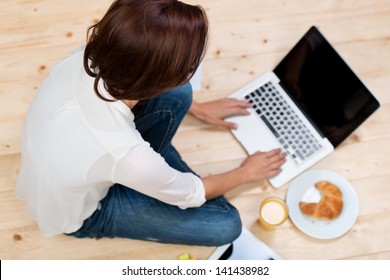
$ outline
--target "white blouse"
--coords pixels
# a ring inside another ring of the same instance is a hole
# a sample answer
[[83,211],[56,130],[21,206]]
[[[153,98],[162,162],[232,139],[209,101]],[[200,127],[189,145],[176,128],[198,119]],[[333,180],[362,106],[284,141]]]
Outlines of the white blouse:
[[[97,209],[99,201],[105,197],[110,187],[116,182],[164,202],[184,209],[190,207],[200,207],[205,201],[205,191],[201,179],[191,173],[182,173],[170,167],[161,156],[152,149],[148,142],[144,141],[135,127],[134,116],[129,108],[122,101],[106,102],[98,98],[93,89],[93,79],[85,73],[83,66],[83,49],[71,55],[53,67],[48,76],[39,88],[24,123],[22,135],[22,166],[17,180],[16,197],[27,201],[30,214],[38,222],[42,235],[47,236],[63,233],[71,233],[79,229],[85,220]],[[100,92],[104,92],[104,87],[100,84]]]

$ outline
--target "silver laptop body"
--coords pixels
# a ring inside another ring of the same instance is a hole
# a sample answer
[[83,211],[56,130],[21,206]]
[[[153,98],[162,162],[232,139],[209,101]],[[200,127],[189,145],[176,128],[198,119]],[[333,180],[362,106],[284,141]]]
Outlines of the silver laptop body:
[[232,130],[233,134],[250,155],[258,151],[268,151],[275,148],[281,148],[288,153],[287,160],[282,167],[282,173],[269,179],[274,188],[279,188],[304,171],[333,152],[336,147],[343,141],[379,107],[379,103],[351,69],[339,55],[314,25],[288,53],[272,72],[268,72],[233,93],[230,97],[250,101],[252,105],[249,116],[237,116],[226,119],[237,124],[239,128]]

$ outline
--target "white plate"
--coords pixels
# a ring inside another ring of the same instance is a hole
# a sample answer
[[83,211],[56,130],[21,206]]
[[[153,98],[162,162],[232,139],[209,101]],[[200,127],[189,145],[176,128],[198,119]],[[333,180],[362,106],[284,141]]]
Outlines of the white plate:
[[[331,239],[341,236],[351,229],[355,223],[358,216],[359,207],[358,206],[358,198],[354,189],[350,183],[342,176],[332,171],[323,169],[314,169],[306,172],[295,178],[289,187],[286,198],[286,203],[289,209],[289,216],[294,225],[304,233],[312,237],[322,239]],[[324,180],[328,181],[338,186],[343,194],[343,209],[339,217],[331,221],[325,221],[312,219],[302,213],[299,207],[299,202],[318,202],[321,196],[319,192],[315,187],[315,183]]]

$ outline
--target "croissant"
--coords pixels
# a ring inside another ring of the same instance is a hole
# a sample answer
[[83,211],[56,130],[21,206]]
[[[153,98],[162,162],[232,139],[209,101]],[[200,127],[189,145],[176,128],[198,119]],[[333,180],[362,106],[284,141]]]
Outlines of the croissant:
[[337,218],[340,214],[343,208],[343,204],[342,193],[339,188],[335,185],[327,181],[320,181],[315,184],[315,187],[320,191],[322,196],[321,200],[317,203],[312,203],[300,202],[299,206],[302,212],[303,213],[313,218],[325,220],[331,220]]

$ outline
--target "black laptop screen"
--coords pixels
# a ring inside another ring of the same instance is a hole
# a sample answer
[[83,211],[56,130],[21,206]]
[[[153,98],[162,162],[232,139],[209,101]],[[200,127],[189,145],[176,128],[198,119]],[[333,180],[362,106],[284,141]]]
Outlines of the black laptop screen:
[[311,120],[321,133],[329,139],[335,147],[340,144],[343,140],[379,107],[379,103],[349,67],[316,28],[312,27],[289,53],[279,64],[274,71],[281,81],[281,84]]

